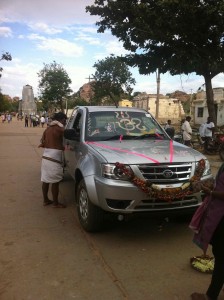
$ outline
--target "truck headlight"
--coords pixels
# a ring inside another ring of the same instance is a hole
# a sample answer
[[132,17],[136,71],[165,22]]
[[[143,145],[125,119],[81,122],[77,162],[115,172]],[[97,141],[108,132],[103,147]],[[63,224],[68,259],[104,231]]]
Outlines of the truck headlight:
[[[102,176],[106,178],[118,180],[129,180],[127,175],[126,175],[118,169],[115,165],[116,164],[102,164]],[[125,165],[126,169],[131,170],[130,166]]]
[[[202,176],[206,176],[211,175],[211,170],[209,161],[206,159],[205,160],[205,168]],[[198,161],[196,164],[196,168],[198,165]]]

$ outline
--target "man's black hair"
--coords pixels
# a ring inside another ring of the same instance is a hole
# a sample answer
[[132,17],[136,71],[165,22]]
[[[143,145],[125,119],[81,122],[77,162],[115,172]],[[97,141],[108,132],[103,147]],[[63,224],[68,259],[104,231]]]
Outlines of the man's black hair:
[[60,112],[56,113],[55,113],[52,118],[52,120],[56,120],[59,121],[65,119],[67,119],[67,117],[64,113]]

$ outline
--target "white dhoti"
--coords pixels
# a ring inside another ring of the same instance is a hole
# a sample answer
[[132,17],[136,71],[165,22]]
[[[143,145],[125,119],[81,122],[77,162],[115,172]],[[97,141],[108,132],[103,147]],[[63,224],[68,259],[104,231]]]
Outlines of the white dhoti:
[[53,183],[60,182],[63,178],[63,170],[62,157],[63,151],[54,149],[45,148],[42,158],[41,171],[41,181],[44,182],[49,183]]

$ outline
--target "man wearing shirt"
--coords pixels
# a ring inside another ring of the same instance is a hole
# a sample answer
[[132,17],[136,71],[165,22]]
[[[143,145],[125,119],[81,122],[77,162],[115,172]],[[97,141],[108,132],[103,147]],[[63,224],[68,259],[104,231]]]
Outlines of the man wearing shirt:
[[210,116],[209,118],[208,116],[207,121],[204,125],[204,135],[205,137],[209,137],[212,138],[214,132],[215,126],[213,122],[212,123]]
[[184,144],[187,146],[191,146],[192,130],[190,123],[191,119],[191,117],[189,116],[187,116],[185,121],[182,126],[183,136]]
[[205,149],[207,149],[209,142],[212,139],[215,128],[215,126],[213,122],[212,123],[210,116],[209,118],[208,116],[207,121],[204,125],[204,133],[205,145]]
[[171,120],[168,120],[167,123],[164,128],[167,133],[170,137],[172,140],[174,138],[175,130],[173,126],[171,124]]

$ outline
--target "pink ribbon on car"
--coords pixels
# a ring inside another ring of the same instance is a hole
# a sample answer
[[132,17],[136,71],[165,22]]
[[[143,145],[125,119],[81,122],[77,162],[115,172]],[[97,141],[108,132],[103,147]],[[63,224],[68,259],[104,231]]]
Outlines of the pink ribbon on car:
[[[88,141],[85,143],[90,144],[92,144],[98,147],[112,150],[126,153],[141,157],[145,158],[152,161],[156,163],[158,163],[160,162],[148,156],[137,152],[126,150],[120,148],[108,146],[104,144],[93,142]],[[170,148],[169,146],[170,152],[170,162],[174,161],[173,160],[173,142],[171,139],[170,144]]]

